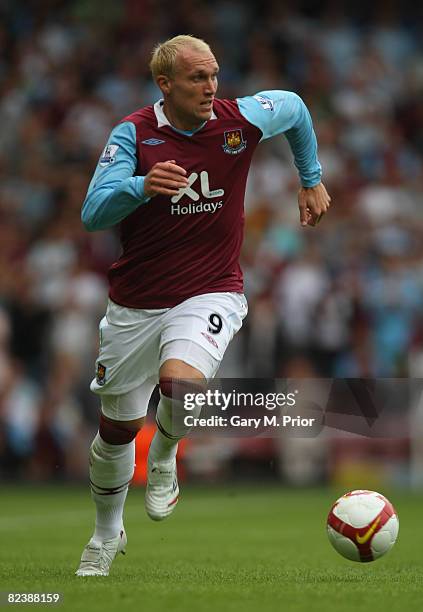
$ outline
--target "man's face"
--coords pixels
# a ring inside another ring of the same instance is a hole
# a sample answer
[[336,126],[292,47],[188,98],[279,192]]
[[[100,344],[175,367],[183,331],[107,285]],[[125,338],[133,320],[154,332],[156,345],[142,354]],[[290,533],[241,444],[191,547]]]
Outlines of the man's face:
[[[159,77],[158,81],[165,96],[165,112],[173,125],[181,129],[195,129],[212,116],[213,102],[217,87],[217,75],[219,67],[213,54],[207,51],[201,52],[187,48],[179,53],[176,61],[175,72],[171,78]],[[163,79],[162,84],[159,79]]]

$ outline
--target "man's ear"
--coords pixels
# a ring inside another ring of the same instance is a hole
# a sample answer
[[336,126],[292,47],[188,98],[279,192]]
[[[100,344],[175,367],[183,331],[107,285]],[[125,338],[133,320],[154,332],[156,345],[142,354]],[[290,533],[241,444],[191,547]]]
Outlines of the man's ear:
[[171,82],[169,77],[165,75],[158,75],[156,79],[156,82],[162,93],[167,95],[170,93],[171,87]]

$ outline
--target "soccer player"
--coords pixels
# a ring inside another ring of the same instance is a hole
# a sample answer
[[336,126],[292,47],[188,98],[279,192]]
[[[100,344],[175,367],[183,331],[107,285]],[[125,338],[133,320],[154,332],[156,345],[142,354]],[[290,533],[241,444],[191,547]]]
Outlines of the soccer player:
[[316,139],[308,110],[298,95],[287,91],[267,91],[234,100],[216,99],[218,64],[208,44],[191,36],[178,36],[156,46],[151,59],[151,72],[164,98],[127,116],[114,128],[100,158],[83,205],[82,219],[87,231],[103,230],[119,224],[123,254],[109,269],[110,297],[105,317],[100,321],[100,349],[91,390],[101,397],[100,426],[90,450],[90,476],[92,496],[96,506],[95,532],[84,550],[77,576],[107,575],[116,553],[124,552],[127,540],[123,525],[123,507],[134,469],[134,440],[143,423],[151,393],[158,382],[161,396],[157,411],[157,429],[149,450],[145,507],[152,520],[163,520],[174,510],[179,494],[175,460],[178,442],[187,432],[172,420],[173,390],[184,381],[209,379],[215,375],[229,342],[240,328],[247,311],[241,270],[238,261],[243,236],[245,184],[254,150],[261,140],[284,133],[291,147],[302,185],[299,191],[300,224],[314,226],[329,207],[331,201],[322,182]]

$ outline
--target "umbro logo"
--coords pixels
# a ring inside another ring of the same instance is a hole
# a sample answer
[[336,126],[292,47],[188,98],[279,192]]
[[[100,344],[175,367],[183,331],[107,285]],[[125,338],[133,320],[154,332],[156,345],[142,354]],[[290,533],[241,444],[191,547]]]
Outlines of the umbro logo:
[[142,144],[153,146],[159,145],[165,143],[165,141],[163,140],[158,139],[154,138],[152,138],[142,141]]
[[204,332],[201,332],[201,336],[202,334],[208,341],[211,344],[217,348],[219,348],[217,342],[208,334]]

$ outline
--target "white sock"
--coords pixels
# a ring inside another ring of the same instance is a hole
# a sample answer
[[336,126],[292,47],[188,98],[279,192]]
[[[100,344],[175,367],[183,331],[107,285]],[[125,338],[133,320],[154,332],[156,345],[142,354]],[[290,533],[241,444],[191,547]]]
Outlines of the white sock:
[[[179,440],[186,436],[189,432],[191,428],[185,425],[183,421],[184,416],[188,413],[184,410],[182,401],[173,400],[160,394],[160,401],[157,408],[156,419],[157,429],[150,446],[149,453],[149,459],[154,462],[170,461],[176,457]],[[202,408],[197,408],[189,412],[194,416],[198,416]]]
[[[172,400],[160,394],[160,401],[157,408],[156,418],[157,428],[156,432],[152,440],[149,450],[149,459],[154,462],[161,461],[170,461],[176,457],[178,445],[179,437],[172,437]],[[166,432],[165,434],[161,432]]]
[[123,525],[123,510],[130,482],[133,476],[135,459],[135,441],[122,445],[113,445],[105,442],[98,433],[91,444],[90,457],[90,476],[92,496],[96,506],[96,516],[95,531],[92,539],[100,542],[117,536]]

